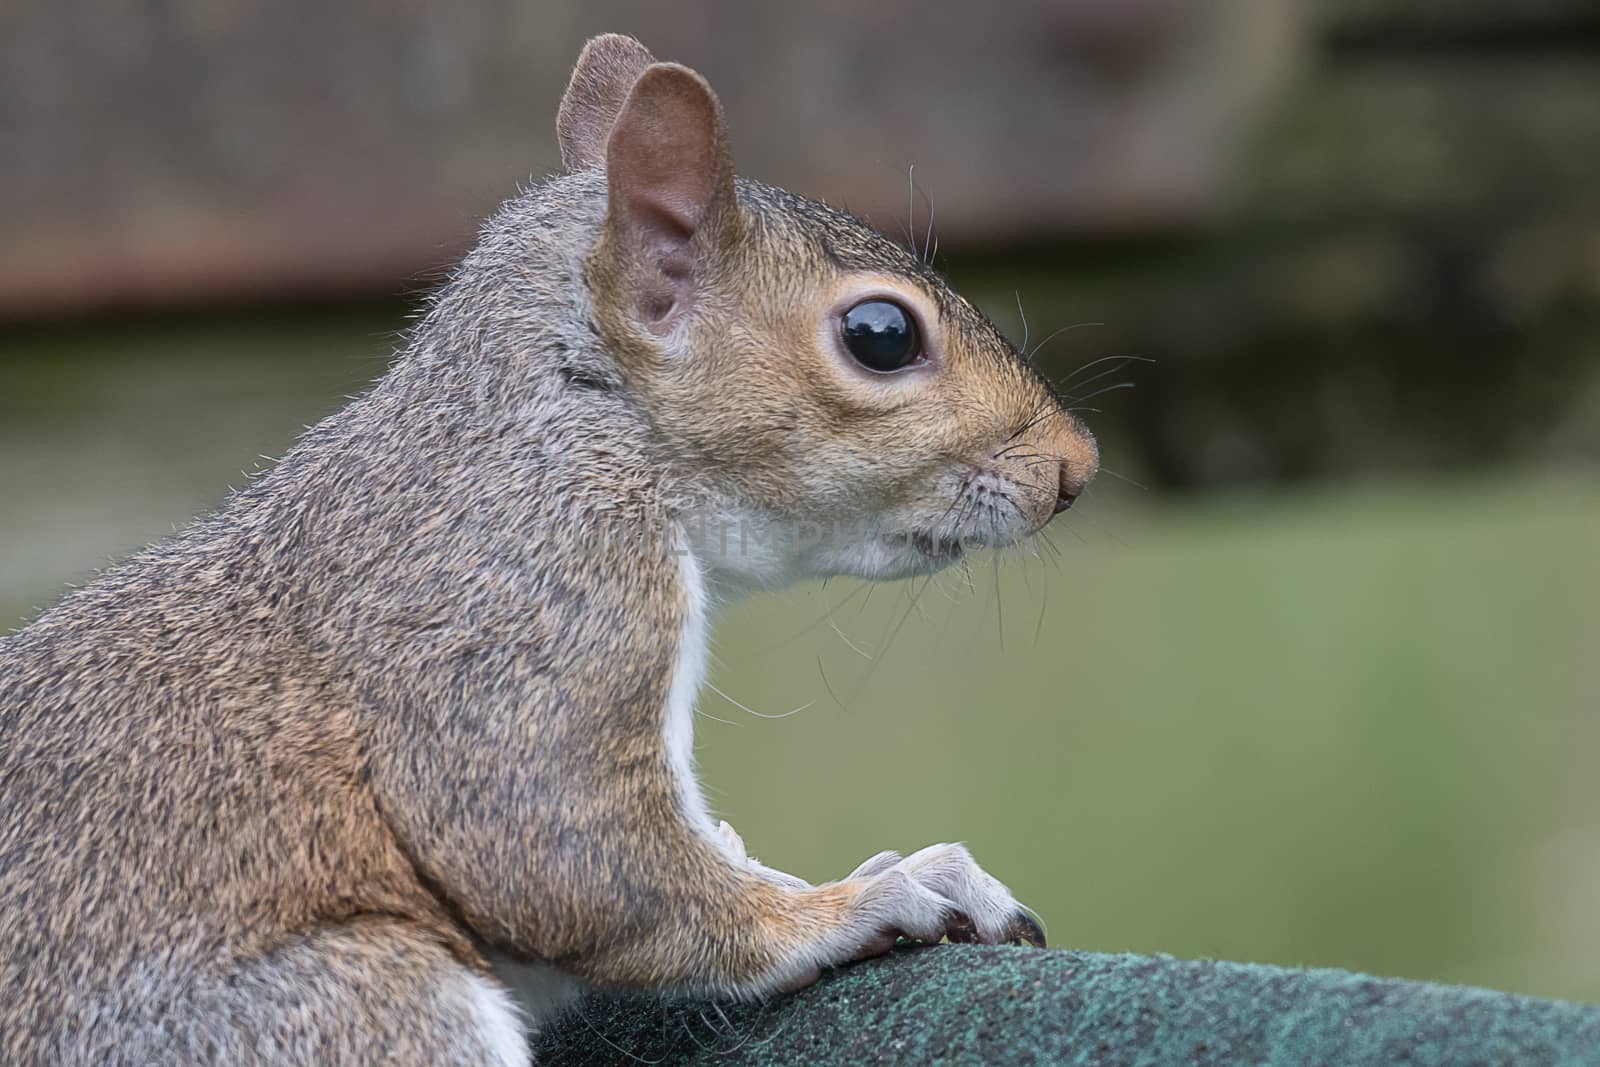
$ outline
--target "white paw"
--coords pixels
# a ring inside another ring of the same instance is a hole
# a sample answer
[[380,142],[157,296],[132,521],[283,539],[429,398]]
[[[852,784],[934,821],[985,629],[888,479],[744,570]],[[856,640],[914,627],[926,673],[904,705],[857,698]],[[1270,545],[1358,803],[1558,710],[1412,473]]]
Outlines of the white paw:
[[848,960],[886,953],[898,937],[927,942],[948,940],[989,944],[1024,942],[1043,948],[1045,941],[1041,928],[1004,885],[979,867],[963,844],[937,844],[903,858],[893,852],[881,852],[860,865],[846,881],[864,882],[844,931]]
[[969,922],[963,929],[958,917],[946,932],[952,941],[975,941],[986,945],[1022,941],[1044,948],[1044,934],[1038,923],[1014,898],[1006,886],[981,868],[962,844],[937,844],[922,849],[896,864],[920,883],[949,901]]
[[956,909],[952,901],[924,884],[897,863],[868,879],[853,903],[850,926],[854,928],[856,946],[846,959],[877,954],[887,950],[899,935],[918,941],[937,942],[943,938]]
[[[952,902],[923,885],[899,866],[900,857],[882,853],[860,869],[876,871],[863,879],[854,877],[850,880],[860,883],[841,922],[817,940],[804,945],[796,955],[787,960],[761,984],[762,991],[789,992],[808,986],[820,977],[821,968],[886,954],[900,936],[933,943],[944,937],[955,911]],[[874,869],[886,861],[888,869]]]
[[881,852],[861,864],[841,885],[857,887],[842,922],[786,960],[755,987],[757,992],[786,992],[802,988],[819,978],[821,968],[887,953],[900,937],[933,944],[941,940],[990,944],[1022,942],[1043,948],[1046,940],[1038,923],[1012,896],[1006,887],[978,866],[965,847],[959,844],[932,845],[904,858],[893,852]]

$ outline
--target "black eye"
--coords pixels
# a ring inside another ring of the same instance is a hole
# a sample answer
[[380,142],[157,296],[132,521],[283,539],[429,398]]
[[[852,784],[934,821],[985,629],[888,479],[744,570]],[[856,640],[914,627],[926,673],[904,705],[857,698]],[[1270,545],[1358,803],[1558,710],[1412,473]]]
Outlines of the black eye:
[[845,312],[842,318],[843,337],[846,348],[861,365],[873,371],[886,372],[898,370],[916,361],[921,354],[920,338],[912,316],[902,306],[887,300],[875,299],[861,302]]

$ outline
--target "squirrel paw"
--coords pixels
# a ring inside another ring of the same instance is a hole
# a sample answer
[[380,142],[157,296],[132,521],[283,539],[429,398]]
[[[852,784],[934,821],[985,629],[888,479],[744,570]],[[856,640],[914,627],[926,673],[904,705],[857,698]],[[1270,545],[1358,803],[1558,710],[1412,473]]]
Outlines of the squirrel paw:
[[[937,844],[923,849],[900,861],[897,866],[906,870],[920,883],[951,902],[956,912],[948,920],[944,935],[952,942],[968,942],[986,944],[1025,943],[1042,949],[1046,944],[1044,932],[1037,920],[1014,899],[1007,887],[981,868],[962,844]],[[882,862],[881,855],[867,863]]]
[[[979,866],[965,846],[958,844],[935,844],[903,858],[894,851],[883,851],[866,860],[847,877],[846,881],[888,882],[892,887],[900,876],[908,876],[918,889],[929,892],[944,904],[943,926],[931,937],[906,929],[887,931],[867,944],[859,958],[886,952],[900,935],[913,940],[997,944],[1027,944],[1040,948],[1046,947],[1045,933],[1036,919],[1013,898],[1008,888]],[[863,897],[875,896],[870,889],[863,889]]]
[[821,965],[851,962],[886,954],[900,938],[932,944],[944,940],[983,944],[1024,943],[1043,948],[1046,940],[1039,923],[1015,900],[1005,886],[980,868],[963,845],[938,843],[903,858],[894,852],[881,852],[860,865],[841,885],[859,887],[829,947],[815,953],[816,964],[801,966],[778,986],[782,993],[805,987],[819,978]]

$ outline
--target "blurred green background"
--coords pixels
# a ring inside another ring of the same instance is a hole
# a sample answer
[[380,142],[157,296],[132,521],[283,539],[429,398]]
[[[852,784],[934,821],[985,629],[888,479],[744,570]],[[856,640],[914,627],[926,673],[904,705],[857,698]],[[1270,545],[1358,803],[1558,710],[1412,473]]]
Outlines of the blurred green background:
[[[587,32],[621,28],[710,73],[762,178],[866,204],[895,233],[910,161],[935,204],[941,266],[1016,339],[1059,333],[1039,358],[1079,396],[1134,382],[1085,402],[1110,470],[1041,543],[922,583],[807,586],[740,605],[717,627],[714,689],[703,695],[699,750],[708,794],[763,860],[816,880],[839,875],[873,851],[959,838],[1043,917],[1057,945],[1323,965],[1600,1000],[1600,434],[1600,22],[1587,4],[1129,3],[1070,0],[1048,14],[1050,55],[1006,51],[1012,38],[944,44],[944,66],[906,60],[848,111],[790,120],[794,141],[824,143],[842,123],[870,130],[903,99],[960,90],[993,109],[1029,99],[1010,157],[963,165],[971,129],[897,126],[866,170],[796,163],[762,133],[763,109],[795,106],[718,65],[739,52],[784,70],[823,60],[753,17],[688,19],[657,29],[645,7],[536,8],[529,37],[489,33],[511,8],[473,4],[449,27],[355,4],[306,46],[382,29],[362,76],[422,79],[412,97],[373,93],[358,129],[336,96],[323,112],[214,58],[232,48],[287,48],[295,37],[229,36],[247,5],[178,4],[176,20],[83,28],[59,11],[11,17],[13,56],[94,46],[121,55],[134,73],[67,91],[19,61],[0,84],[31,153],[0,176],[0,627],[19,625],[101,564],[185,523],[381,370],[430,276],[469,238],[472,218],[544,163],[558,83]],[[343,199],[403,147],[457,168],[436,192],[374,197],[391,232]],[[525,45],[553,90],[508,104],[502,81],[451,82]],[[171,93],[233,85],[235,112],[164,111]],[[482,98],[499,101],[471,142],[496,151],[443,152]],[[1024,38],[1039,9],[1002,3],[988,18]],[[1149,100],[1194,104],[1181,131],[1163,125]],[[299,152],[293,178],[260,164],[261,146]],[[145,105],[141,137],[91,138]],[[378,147],[330,165],[317,137]],[[523,147],[490,121],[512,112],[538,131]],[[954,34],[941,3],[915,33]],[[247,143],[171,137],[217,126]],[[962,80],[1010,58],[1005,78]],[[276,105],[284,122],[249,124]]]

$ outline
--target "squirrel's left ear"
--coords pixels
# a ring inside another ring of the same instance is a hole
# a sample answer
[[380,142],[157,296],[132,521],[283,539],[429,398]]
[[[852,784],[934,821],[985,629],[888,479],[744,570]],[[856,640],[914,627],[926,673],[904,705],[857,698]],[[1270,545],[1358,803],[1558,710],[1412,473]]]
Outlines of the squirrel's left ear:
[[677,64],[659,62],[647,68],[635,82],[611,130],[606,152],[608,210],[597,256],[606,261],[629,313],[638,323],[659,334],[668,331],[693,304],[719,254],[737,234],[739,225],[731,153],[721,105],[700,74]]
[[655,62],[651,54],[637,39],[619,34],[605,34],[589,39],[580,55],[560,104],[557,121],[558,140],[563,164],[567,171],[604,166],[607,139],[629,93],[644,70]]

